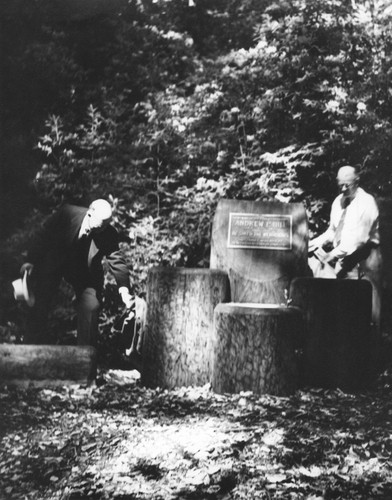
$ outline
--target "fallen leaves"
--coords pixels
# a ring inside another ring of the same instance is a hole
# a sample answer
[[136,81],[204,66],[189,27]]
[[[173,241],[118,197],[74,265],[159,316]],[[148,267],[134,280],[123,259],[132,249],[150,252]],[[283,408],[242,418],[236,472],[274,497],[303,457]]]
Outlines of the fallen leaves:
[[300,474],[306,477],[312,478],[316,478],[322,475],[322,470],[321,468],[316,466],[313,466],[308,468],[302,467],[299,468],[298,471]]
[[337,391],[301,390],[289,399],[267,396],[257,397],[251,393],[232,395],[213,394],[208,387],[179,389],[171,391],[143,389],[134,374],[116,371],[103,374],[104,384],[99,387],[66,386],[53,389],[3,388],[0,392],[1,443],[0,454],[0,498],[10,500],[27,498],[31,500],[131,499],[145,500],[280,499],[322,499],[363,500],[392,498],[392,472],[390,464],[392,453],[392,402],[389,379],[383,373],[383,384],[372,392],[354,395]]

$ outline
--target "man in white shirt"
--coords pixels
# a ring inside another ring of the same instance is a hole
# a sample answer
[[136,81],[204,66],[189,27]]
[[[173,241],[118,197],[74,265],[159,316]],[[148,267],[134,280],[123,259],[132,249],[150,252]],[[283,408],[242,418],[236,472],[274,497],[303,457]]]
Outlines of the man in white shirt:
[[[382,262],[380,248],[379,225],[379,211],[374,197],[359,187],[359,177],[355,168],[351,166],[345,166],[339,169],[337,176],[337,181],[340,192],[339,196],[333,202],[331,210],[329,227],[324,233],[309,242],[309,252],[314,254],[323,265],[328,264],[334,268],[337,278],[359,279],[364,278],[371,282],[373,290],[373,322],[379,329],[380,323],[381,295],[382,285]],[[332,249],[324,251],[328,243]]]

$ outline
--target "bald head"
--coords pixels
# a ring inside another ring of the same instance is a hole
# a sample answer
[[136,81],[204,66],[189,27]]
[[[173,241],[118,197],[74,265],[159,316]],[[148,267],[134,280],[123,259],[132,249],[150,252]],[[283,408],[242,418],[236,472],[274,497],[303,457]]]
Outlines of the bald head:
[[112,218],[112,209],[110,204],[106,200],[102,199],[97,199],[91,203],[88,210],[86,215],[88,220],[88,226],[90,231],[94,232],[98,232],[102,230],[109,225]]
[[357,181],[358,181],[359,178],[355,168],[351,166],[344,166],[340,168],[338,172],[337,177],[338,182],[351,183]]
[[97,199],[90,204],[89,209],[94,215],[104,221],[107,220],[111,220],[112,216],[112,209],[110,203],[103,199]]

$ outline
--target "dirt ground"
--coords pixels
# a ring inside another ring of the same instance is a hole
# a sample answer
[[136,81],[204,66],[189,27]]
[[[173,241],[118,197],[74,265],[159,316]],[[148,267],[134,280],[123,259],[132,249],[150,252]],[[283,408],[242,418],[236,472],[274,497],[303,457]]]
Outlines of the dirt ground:
[[179,389],[170,391],[145,389],[139,385],[138,372],[112,370],[101,373],[94,387],[68,386],[53,388],[23,388],[3,387],[0,391],[0,496],[1,500],[80,500],[84,499],[107,500],[300,499],[316,500],[327,499],[392,499],[392,369],[384,372],[370,391],[350,395],[339,390],[302,390],[287,398],[267,396],[257,397],[250,393],[231,395],[216,395],[208,387]]

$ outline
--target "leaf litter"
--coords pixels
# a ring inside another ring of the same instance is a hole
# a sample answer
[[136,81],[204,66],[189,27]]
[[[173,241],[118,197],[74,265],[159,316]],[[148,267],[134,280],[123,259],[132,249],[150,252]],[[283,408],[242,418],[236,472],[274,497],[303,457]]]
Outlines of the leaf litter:
[[88,387],[78,386],[46,387],[0,387],[0,500],[108,500],[124,500],[301,499],[314,500],[343,499],[392,499],[392,369],[385,371],[372,390],[356,394],[345,393],[340,390],[313,389],[298,391],[290,397],[257,396],[249,392],[221,395],[213,393],[209,386],[167,390],[142,388],[139,373],[113,370],[101,374],[96,385]]

